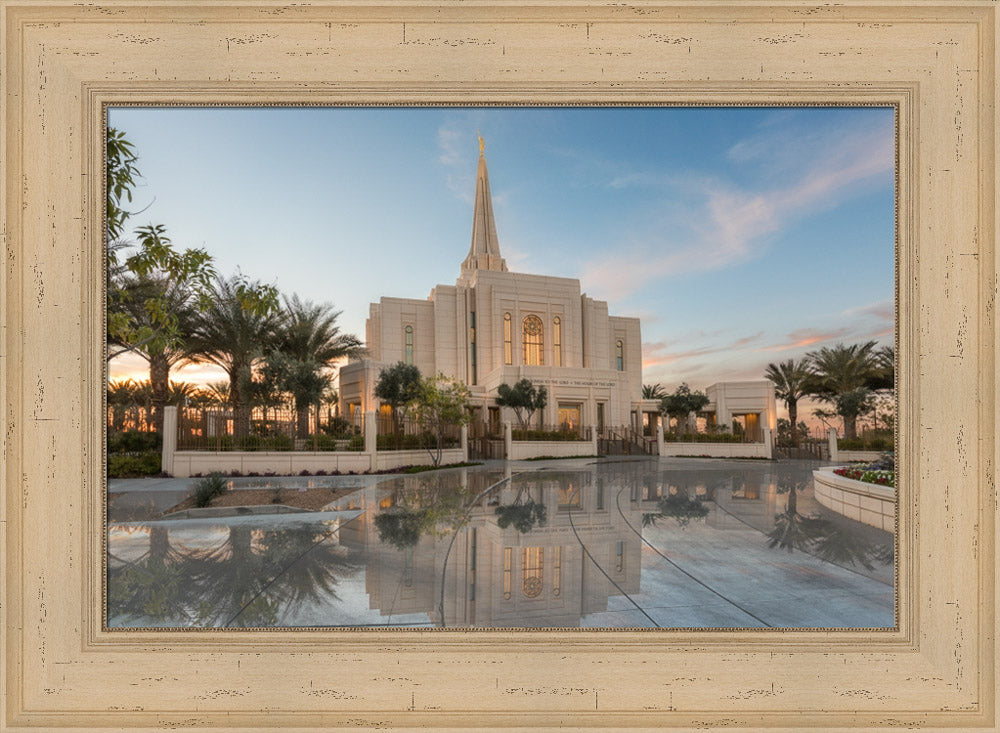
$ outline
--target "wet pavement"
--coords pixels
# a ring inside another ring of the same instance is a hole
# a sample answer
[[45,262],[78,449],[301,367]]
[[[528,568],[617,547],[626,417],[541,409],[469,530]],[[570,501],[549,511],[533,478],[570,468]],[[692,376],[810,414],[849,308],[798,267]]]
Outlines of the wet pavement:
[[[404,476],[297,477],[232,480],[232,490],[260,485],[332,489],[326,511],[165,519],[160,515],[184,498],[195,479],[109,481],[108,570],[109,627],[422,627],[886,628],[894,626],[893,535],[832,514],[812,499],[812,462],[621,458],[523,462],[490,462],[483,466]],[[335,490],[350,489],[348,495],[334,499]]]

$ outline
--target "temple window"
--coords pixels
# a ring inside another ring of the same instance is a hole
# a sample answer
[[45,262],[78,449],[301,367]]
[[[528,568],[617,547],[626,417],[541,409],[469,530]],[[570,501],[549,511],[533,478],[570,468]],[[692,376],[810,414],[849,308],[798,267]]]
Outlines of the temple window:
[[527,365],[543,365],[543,327],[541,319],[534,315],[529,315],[523,320],[522,329],[523,363]]
[[413,365],[413,325],[407,325],[404,330],[405,334],[405,356],[404,360],[406,364]]
[[544,547],[523,547],[522,552],[522,593],[529,598],[534,598],[540,595],[543,587],[542,575],[543,571]]
[[562,366],[561,341],[561,320],[558,316],[553,319],[553,362],[554,366]]
[[504,362],[507,366],[512,364],[512,346],[511,317],[511,313],[504,313]]
[[618,371],[624,371],[624,346],[623,341],[620,339],[616,341],[616,367]]

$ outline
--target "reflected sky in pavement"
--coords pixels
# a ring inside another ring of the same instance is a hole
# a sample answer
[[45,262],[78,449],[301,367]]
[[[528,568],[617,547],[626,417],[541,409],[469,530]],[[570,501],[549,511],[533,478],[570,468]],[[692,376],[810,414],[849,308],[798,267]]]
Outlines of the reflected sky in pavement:
[[[522,469],[501,463],[400,477],[370,477],[320,512],[163,519],[159,515],[183,497],[185,482],[119,487],[109,501],[108,550],[108,626],[113,627],[345,627],[876,628],[894,626],[893,536],[833,514],[812,500],[812,462],[774,462],[627,459],[555,461]],[[309,478],[280,479],[286,486],[305,486]]]

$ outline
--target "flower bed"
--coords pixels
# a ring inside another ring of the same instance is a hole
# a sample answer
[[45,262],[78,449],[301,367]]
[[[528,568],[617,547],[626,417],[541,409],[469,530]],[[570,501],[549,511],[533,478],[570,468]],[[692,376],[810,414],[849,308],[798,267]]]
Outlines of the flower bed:
[[883,486],[894,487],[895,477],[894,471],[873,469],[865,467],[847,467],[834,469],[833,473],[850,479]]

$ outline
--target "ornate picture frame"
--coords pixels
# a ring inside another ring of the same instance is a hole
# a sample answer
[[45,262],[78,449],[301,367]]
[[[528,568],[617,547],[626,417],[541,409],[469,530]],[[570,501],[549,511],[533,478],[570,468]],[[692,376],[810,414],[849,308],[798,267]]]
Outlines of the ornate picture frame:
[[[883,0],[850,0],[839,4],[650,1],[619,5],[554,1],[519,5],[212,2],[173,5],[125,0],[83,5],[5,0],[0,6],[3,43],[2,99],[3,236],[2,447],[3,730],[54,728],[107,730],[176,727],[317,729],[378,728],[811,728],[995,730],[996,610],[996,228],[996,2],[964,0],[943,7]],[[103,114],[112,104],[539,104],[890,104],[898,109],[897,305],[898,483],[898,627],[891,631],[566,631],[382,632],[205,630],[112,632],[105,629],[101,568],[105,458],[102,440],[104,360]]]

